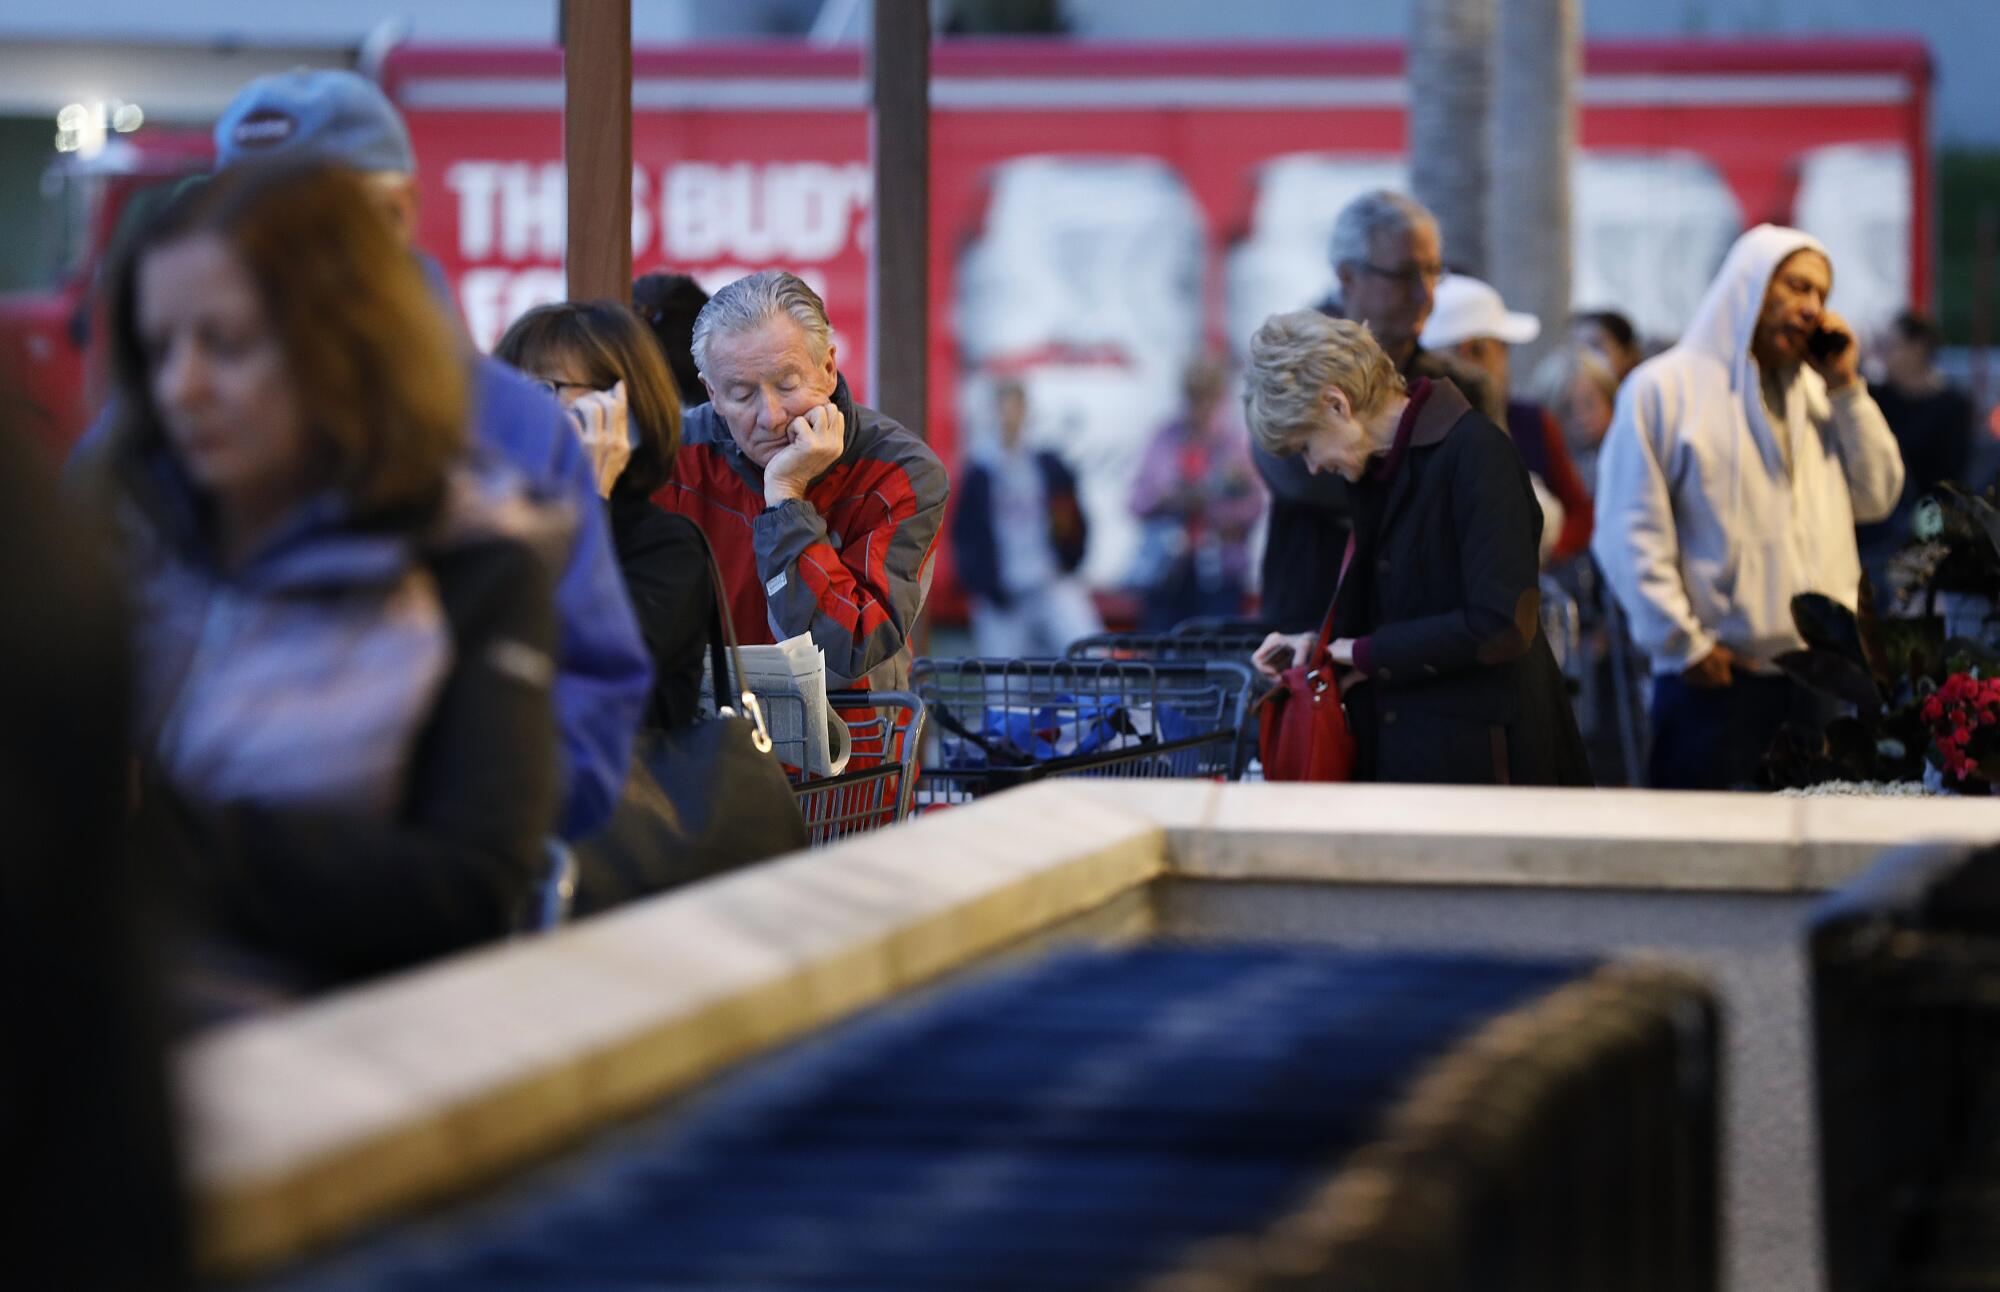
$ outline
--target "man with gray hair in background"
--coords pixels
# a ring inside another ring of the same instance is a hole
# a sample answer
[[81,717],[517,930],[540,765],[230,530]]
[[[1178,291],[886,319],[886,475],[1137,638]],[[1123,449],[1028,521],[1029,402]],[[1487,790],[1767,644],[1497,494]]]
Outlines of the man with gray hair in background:
[[[1431,311],[1434,291],[1444,271],[1439,232],[1433,215],[1414,198],[1389,190],[1374,190],[1354,199],[1338,214],[1331,240],[1330,255],[1338,285],[1335,293],[1314,307],[1326,315],[1364,323],[1405,379],[1449,377],[1476,407],[1484,406],[1484,391],[1478,377],[1443,356],[1424,351],[1417,340]],[[1263,617],[1282,631],[1295,632],[1320,626],[1333,599],[1351,526],[1348,487],[1335,474],[1311,475],[1297,457],[1280,458],[1253,448],[1254,461],[1273,498],[1262,571]]]
[[770,642],[809,632],[825,656],[830,685],[896,689],[909,680],[910,631],[929,591],[935,546],[949,490],[942,461],[915,435],[875,410],[855,404],[841,375],[824,303],[806,282],[783,270],[767,270],[719,289],[695,320],[692,353],[711,403],[687,409],[673,479],[652,497],[657,505],[695,520],[714,546],[737,631],[745,642]]

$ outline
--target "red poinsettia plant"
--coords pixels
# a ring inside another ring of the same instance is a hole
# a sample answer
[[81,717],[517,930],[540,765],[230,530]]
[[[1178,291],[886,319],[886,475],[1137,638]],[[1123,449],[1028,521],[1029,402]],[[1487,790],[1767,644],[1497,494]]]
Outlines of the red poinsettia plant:
[[1930,761],[1961,783],[1972,777],[2000,781],[2000,677],[1981,679],[1968,671],[1951,672],[1934,693],[1923,700],[1919,713],[1931,736]]

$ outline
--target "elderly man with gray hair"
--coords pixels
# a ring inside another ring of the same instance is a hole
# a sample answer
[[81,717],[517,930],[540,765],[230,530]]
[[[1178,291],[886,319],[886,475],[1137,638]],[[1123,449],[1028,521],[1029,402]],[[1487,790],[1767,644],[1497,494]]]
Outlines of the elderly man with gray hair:
[[935,547],[949,488],[943,464],[922,441],[890,418],[854,402],[839,369],[825,305],[809,285],[790,273],[771,269],[733,282],[718,291],[695,319],[692,354],[711,403],[687,410],[672,479],[652,496],[657,505],[695,520],[715,549],[736,627],[745,642],[770,642],[809,632],[825,655],[830,684],[894,689],[908,682],[909,633],[929,591]]
[[[1405,379],[1450,377],[1476,406],[1483,406],[1485,393],[1478,377],[1443,356],[1425,352],[1417,340],[1431,311],[1434,290],[1444,272],[1439,232],[1433,215],[1412,197],[1393,191],[1376,189],[1352,200],[1337,216],[1329,250],[1338,290],[1315,307],[1322,314],[1366,324],[1376,342]],[[1348,487],[1334,475],[1310,476],[1297,458],[1280,458],[1259,448],[1253,459],[1273,496],[1262,573],[1264,618],[1286,631],[1296,631],[1320,623],[1332,598],[1352,518]]]

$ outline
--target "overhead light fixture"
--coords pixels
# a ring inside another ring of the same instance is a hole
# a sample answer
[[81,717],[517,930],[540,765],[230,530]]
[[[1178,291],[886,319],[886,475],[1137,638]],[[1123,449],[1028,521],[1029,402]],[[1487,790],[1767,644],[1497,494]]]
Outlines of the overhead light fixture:
[[55,147],[59,152],[77,153],[87,158],[95,156],[103,150],[109,133],[131,133],[141,128],[146,117],[139,105],[114,99],[66,104],[56,115]]

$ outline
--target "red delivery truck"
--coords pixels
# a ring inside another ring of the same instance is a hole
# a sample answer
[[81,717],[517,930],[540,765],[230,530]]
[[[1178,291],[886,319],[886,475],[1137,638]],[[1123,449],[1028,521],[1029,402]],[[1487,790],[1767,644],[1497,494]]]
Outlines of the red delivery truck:
[[[1139,545],[1124,499],[1138,453],[1175,404],[1182,367],[1207,347],[1239,348],[1266,313],[1313,303],[1333,284],[1325,245],[1339,206],[1371,186],[1406,186],[1406,83],[1400,46],[1136,47],[1037,41],[944,41],[933,52],[928,434],[949,465],[987,423],[995,379],[1015,377],[1028,386],[1033,434],[1057,444],[1077,465],[1094,531],[1086,574],[1103,587],[1120,582]],[[1839,270],[1835,303],[1865,328],[1930,295],[1929,56],[1915,41],[1592,43],[1585,55],[1574,217],[1576,304],[1622,308],[1653,338],[1675,336],[1733,237],[1759,220],[1800,224],[1829,243]],[[775,44],[641,50],[634,55],[634,267],[684,269],[713,286],[750,270],[780,265],[800,273],[827,297],[845,370],[865,400],[870,178],[862,55],[857,48]],[[423,196],[420,241],[437,258],[474,339],[488,345],[522,309],[563,295],[562,67],[560,50],[406,46],[390,52],[380,75],[413,131]],[[76,258],[57,293],[0,299],[0,350],[51,416],[52,441],[76,434],[83,401],[74,336],[47,321],[79,317],[89,257]],[[106,228],[107,196],[83,241],[94,249]],[[119,141],[144,149],[147,131]]]

